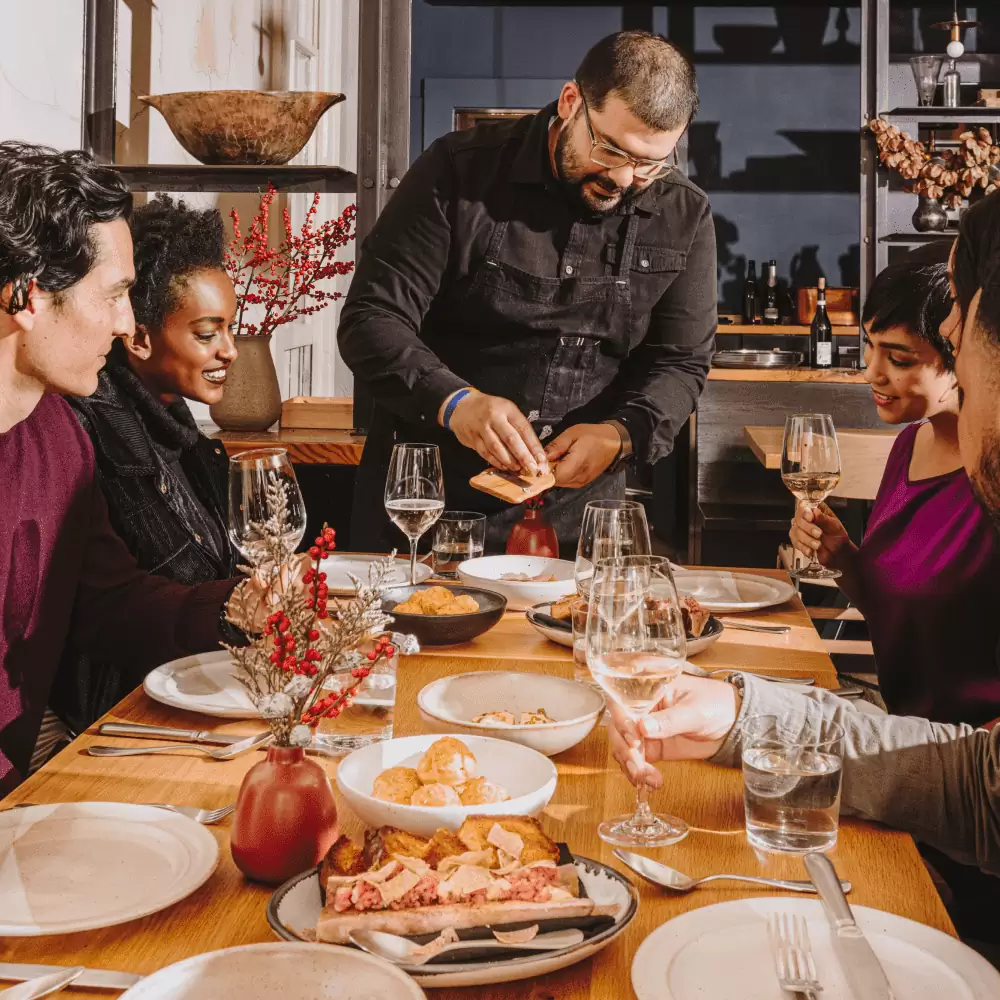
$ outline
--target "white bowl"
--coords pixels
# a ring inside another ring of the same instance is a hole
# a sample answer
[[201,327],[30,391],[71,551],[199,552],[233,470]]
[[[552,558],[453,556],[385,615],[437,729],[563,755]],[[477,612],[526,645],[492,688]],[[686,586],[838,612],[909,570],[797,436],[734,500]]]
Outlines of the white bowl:
[[[478,587],[499,593],[507,598],[508,610],[524,610],[533,605],[545,602],[553,603],[576,592],[574,573],[575,565],[572,561],[533,556],[499,555],[472,559],[460,564],[458,568],[459,577],[467,586]],[[552,575],[557,579],[551,582],[532,582],[505,580],[500,578],[508,574],[525,574],[529,576]]]
[[479,736],[455,735],[463,741],[477,759],[478,774],[504,787],[512,797],[500,803],[471,806],[422,807],[397,804],[376,799],[371,795],[375,777],[392,766],[415,767],[423,752],[441,736],[429,734],[398,738],[373,744],[353,752],[342,760],[337,770],[336,780],[339,790],[352,810],[370,827],[389,825],[420,836],[430,837],[442,826],[456,832],[469,815],[516,815],[535,816],[543,810],[553,796],[557,781],[557,772],[551,761],[535,750],[502,740]]
[[[604,707],[604,697],[591,686],[574,680],[548,674],[501,671],[477,671],[441,678],[425,686],[418,694],[417,703],[423,722],[434,731],[490,736],[524,746],[549,756],[568,750],[586,737],[596,724]],[[490,711],[510,711],[519,719],[520,713],[540,708],[556,721],[544,724],[504,726],[486,722],[476,723],[471,720],[476,716]]]

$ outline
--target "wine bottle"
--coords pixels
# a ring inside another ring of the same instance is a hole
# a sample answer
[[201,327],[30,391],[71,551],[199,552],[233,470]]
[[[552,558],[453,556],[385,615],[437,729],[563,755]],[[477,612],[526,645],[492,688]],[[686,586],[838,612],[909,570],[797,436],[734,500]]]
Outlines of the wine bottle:
[[757,303],[756,268],[754,260],[749,260],[744,284],[742,314],[743,324],[752,325],[757,323]]
[[832,325],[827,314],[826,303],[826,279],[821,276],[818,280],[817,303],[816,310],[812,321],[810,335],[810,353],[812,366],[816,368],[831,368],[833,363],[833,344]]
[[775,325],[779,324],[780,315],[778,303],[776,260],[770,260],[765,264],[766,286],[764,294],[763,323],[767,325]]

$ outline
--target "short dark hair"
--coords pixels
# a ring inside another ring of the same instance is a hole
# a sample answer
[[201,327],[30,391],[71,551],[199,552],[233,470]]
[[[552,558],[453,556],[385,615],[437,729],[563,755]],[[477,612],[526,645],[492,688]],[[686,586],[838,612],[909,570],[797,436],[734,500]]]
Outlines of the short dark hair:
[[[98,164],[88,153],[77,150],[62,152],[43,146],[14,141],[0,142],[0,287],[33,277],[42,290],[60,292],[79,282],[93,267],[98,253],[91,229],[92,225],[130,218],[132,206],[131,192],[119,174],[111,168]],[[9,311],[18,311],[16,303],[10,303]]]
[[610,35],[597,42],[585,56],[576,73],[576,78],[590,107],[602,110],[609,95],[619,95],[635,116],[651,129],[666,131],[688,126],[700,107],[694,65],[676,46],[661,36],[638,30],[629,30]]
[[164,195],[136,209],[132,221],[136,279],[130,292],[136,323],[155,331],[161,328],[167,315],[176,307],[187,276],[199,270],[224,268],[224,238],[222,217],[216,209],[201,210],[190,208],[182,201],[176,203]]
[[986,196],[976,203],[962,216],[954,249],[953,280],[963,320],[967,317],[973,299],[978,291],[982,289],[977,319],[978,323],[995,343],[1000,347],[1000,199],[995,194]]
[[875,334],[896,327],[903,327],[938,350],[948,371],[954,369],[954,358],[952,344],[938,330],[952,309],[952,299],[947,266],[950,246],[933,244],[911,253],[890,265],[877,275],[866,297],[862,321]]

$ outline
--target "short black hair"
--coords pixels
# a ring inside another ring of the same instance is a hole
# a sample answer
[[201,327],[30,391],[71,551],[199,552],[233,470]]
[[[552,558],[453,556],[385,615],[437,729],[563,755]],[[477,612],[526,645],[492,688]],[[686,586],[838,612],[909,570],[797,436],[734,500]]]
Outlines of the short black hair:
[[222,217],[216,208],[201,210],[190,208],[182,201],[176,202],[162,194],[146,205],[136,209],[132,221],[136,277],[130,293],[136,323],[154,331],[161,329],[166,318],[177,305],[187,276],[200,270],[224,268],[225,247]]
[[680,49],[663,37],[645,31],[629,30],[610,35],[597,42],[585,56],[577,71],[575,79],[582,90],[589,106],[601,111],[610,95],[618,94],[637,118],[650,128],[665,131],[686,127],[697,113],[699,101],[695,72],[692,62]]
[[978,324],[996,344],[1000,347],[1000,199],[995,194],[984,197],[973,205],[961,218],[958,237],[955,244],[952,276],[963,320],[967,317],[973,299],[978,291],[982,289],[977,318]]
[[[88,153],[77,150],[61,152],[51,148],[17,141],[0,141],[0,288],[17,281],[25,287],[27,279],[34,278],[41,289],[58,293],[81,281],[96,263],[97,249],[91,228],[95,224],[129,219],[132,208],[131,192],[120,175],[112,168],[98,164]],[[13,301],[7,311],[19,311]]]
[[875,334],[900,326],[924,340],[937,350],[947,370],[954,370],[954,358],[952,344],[941,335],[939,328],[951,311],[953,301],[948,276],[947,262],[950,248],[948,244],[938,245],[931,244],[907,255],[902,259],[891,264],[878,274],[869,290],[864,306],[862,322]]

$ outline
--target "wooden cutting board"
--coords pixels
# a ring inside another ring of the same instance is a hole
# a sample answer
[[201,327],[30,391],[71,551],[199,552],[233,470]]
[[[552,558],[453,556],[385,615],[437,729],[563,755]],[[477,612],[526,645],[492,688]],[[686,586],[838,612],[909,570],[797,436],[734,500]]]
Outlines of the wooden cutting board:
[[470,485],[483,492],[513,504],[521,503],[554,487],[555,479],[553,473],[537,476],[531,476],[527,474],[510,473],[491,468],[470,479]]

